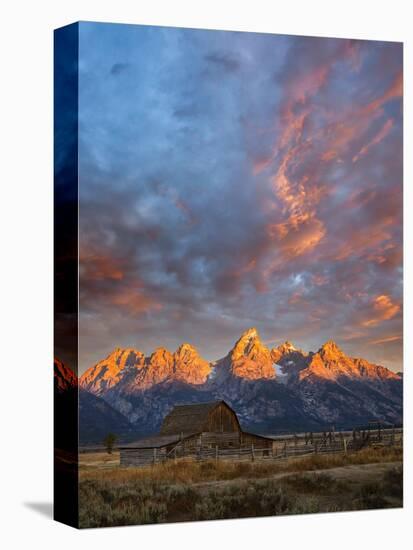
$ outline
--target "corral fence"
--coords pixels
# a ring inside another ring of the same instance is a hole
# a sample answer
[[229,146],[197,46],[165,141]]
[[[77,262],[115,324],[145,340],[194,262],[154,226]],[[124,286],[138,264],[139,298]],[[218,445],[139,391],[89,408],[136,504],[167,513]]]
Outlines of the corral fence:
[[367,447],[379,447],[403,446],[403,432],[402,428],[380,429],[357,429],[347,432],[339,432],[329,431],[314,434],[310,432],[298,435],[294,435],[284,438],[279,437],[274,439],[272,447],[260,447],[253,444],[232,448],[224,448],[216,446],[200,447],[184,450],[179,444],[165,455],[161,456],[152,450],[149,462],[156,463],[172,459],[186,458],[198,461],[216,460],[221,461],[260,461],[279,460],[310,455],[344,453],[357,451]]

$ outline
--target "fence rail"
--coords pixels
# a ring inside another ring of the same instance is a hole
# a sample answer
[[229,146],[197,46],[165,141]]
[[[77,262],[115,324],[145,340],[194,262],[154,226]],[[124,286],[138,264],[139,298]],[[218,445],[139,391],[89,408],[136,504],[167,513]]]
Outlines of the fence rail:
[[368,431],[355,432],[350,437],[339,433],[333,434],[331,432],[316,436],[307,435],[301,442],[298,438],[292,438],[274,441],[272,447],[258,447],[251,445],[234,448],[210,447],[200,447],[189,449],[181,449],[178,445],[164,457],[159,457],[159,461],[170,459],[186,458],[199,461],[213,460],[256,461],[280,460],[317,454],[326,454],[345,453],[359,450],[366,447],[385,447],[402,444],[402,430],[395,430],[383,431],[379,434]]
[[367,447],[387,447],[403,445],[403,429],[379,429],[377,430],[355,430],[346,433],[333,431],[314,434],[313,433],[294,435],[284,439],[277,438],[272,441],[272,445],[263,446],[247,445],[224,447],[211,444],[186,447],[179,443],[168,452],[161,453],[156,449],[142,449],[131,450],[126,454],[121,453],[121,465],[150,465],[170,460],[187,459],[198,461],[214,460],[219,461],[275,461],[320,454],[330,454],[354,452]]

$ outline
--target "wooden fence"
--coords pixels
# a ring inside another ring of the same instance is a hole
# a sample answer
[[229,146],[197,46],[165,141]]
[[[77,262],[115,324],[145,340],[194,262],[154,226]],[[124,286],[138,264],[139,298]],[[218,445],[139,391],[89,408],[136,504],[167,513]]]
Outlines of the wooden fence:
[[219,461],[275,461],[301,457],[318,454],[329,454],[355,452],[367,447],[374,447],[403,446],[403,430],[399,428],[383,429],[379,427],[375,429],[356,429],[344,432],[327,431],[315,433],[292,434],[287,436],[277,436],[272,438],[272,444],[261,447],[256,444],[230,445],[215,444],[211,441],[204,439],[186,445],[179,442],[172,449],[162,448],[141,448],[121,450],[120,455],[120,465],[125,466],[148,466],[170,460],[185,459],[200,461],[214,460]]
[[199,461],[215,460],[240,461],[258,461],[279,460],[316,454],[329,454],[353,452],[366,447],[385,447],[397,445],[402,445],[403,437],[402,429],[389,429],[385,430],[355,430],[343,433],[326,432],[315,434],[305,434],[301,436],[294,436],[283,439],[279,438],[274,440],[272,448],[263,448],[251,445],[234,448],[221,448],[217,446],[201,447],[184,451],[178,445],[163,457],[153,454],[151,463],[155,463],[170,459],[186,458]]

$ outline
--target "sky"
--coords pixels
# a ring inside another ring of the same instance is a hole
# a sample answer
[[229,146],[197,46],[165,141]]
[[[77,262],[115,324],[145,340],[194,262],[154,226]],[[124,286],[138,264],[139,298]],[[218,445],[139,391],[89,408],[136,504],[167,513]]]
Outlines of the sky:
[[402,45],[397,43],[110,24],[81,23],[79,31],[79,201],[80,308],[79,373],[120,347],[134,347],[148,354],[161,345],[173,351],[183,342],[192,343],[207,360],[224,357],[243,331],[255,325],[266,345],[273,346],[289,340],[306,350],[316,350],[326,341],[333,338],[345,352],[401,371],[402,367]]

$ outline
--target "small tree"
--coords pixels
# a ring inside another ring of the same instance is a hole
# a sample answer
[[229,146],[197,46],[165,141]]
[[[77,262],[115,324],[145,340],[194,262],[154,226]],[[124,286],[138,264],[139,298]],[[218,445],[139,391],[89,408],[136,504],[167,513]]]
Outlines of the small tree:
[[111,433],[107,434],[103,441],[103,443],[105,446],[108,453],[109,454],[111,454],[113,450],[114,445],[117,439],[117,437],[115,434]]

